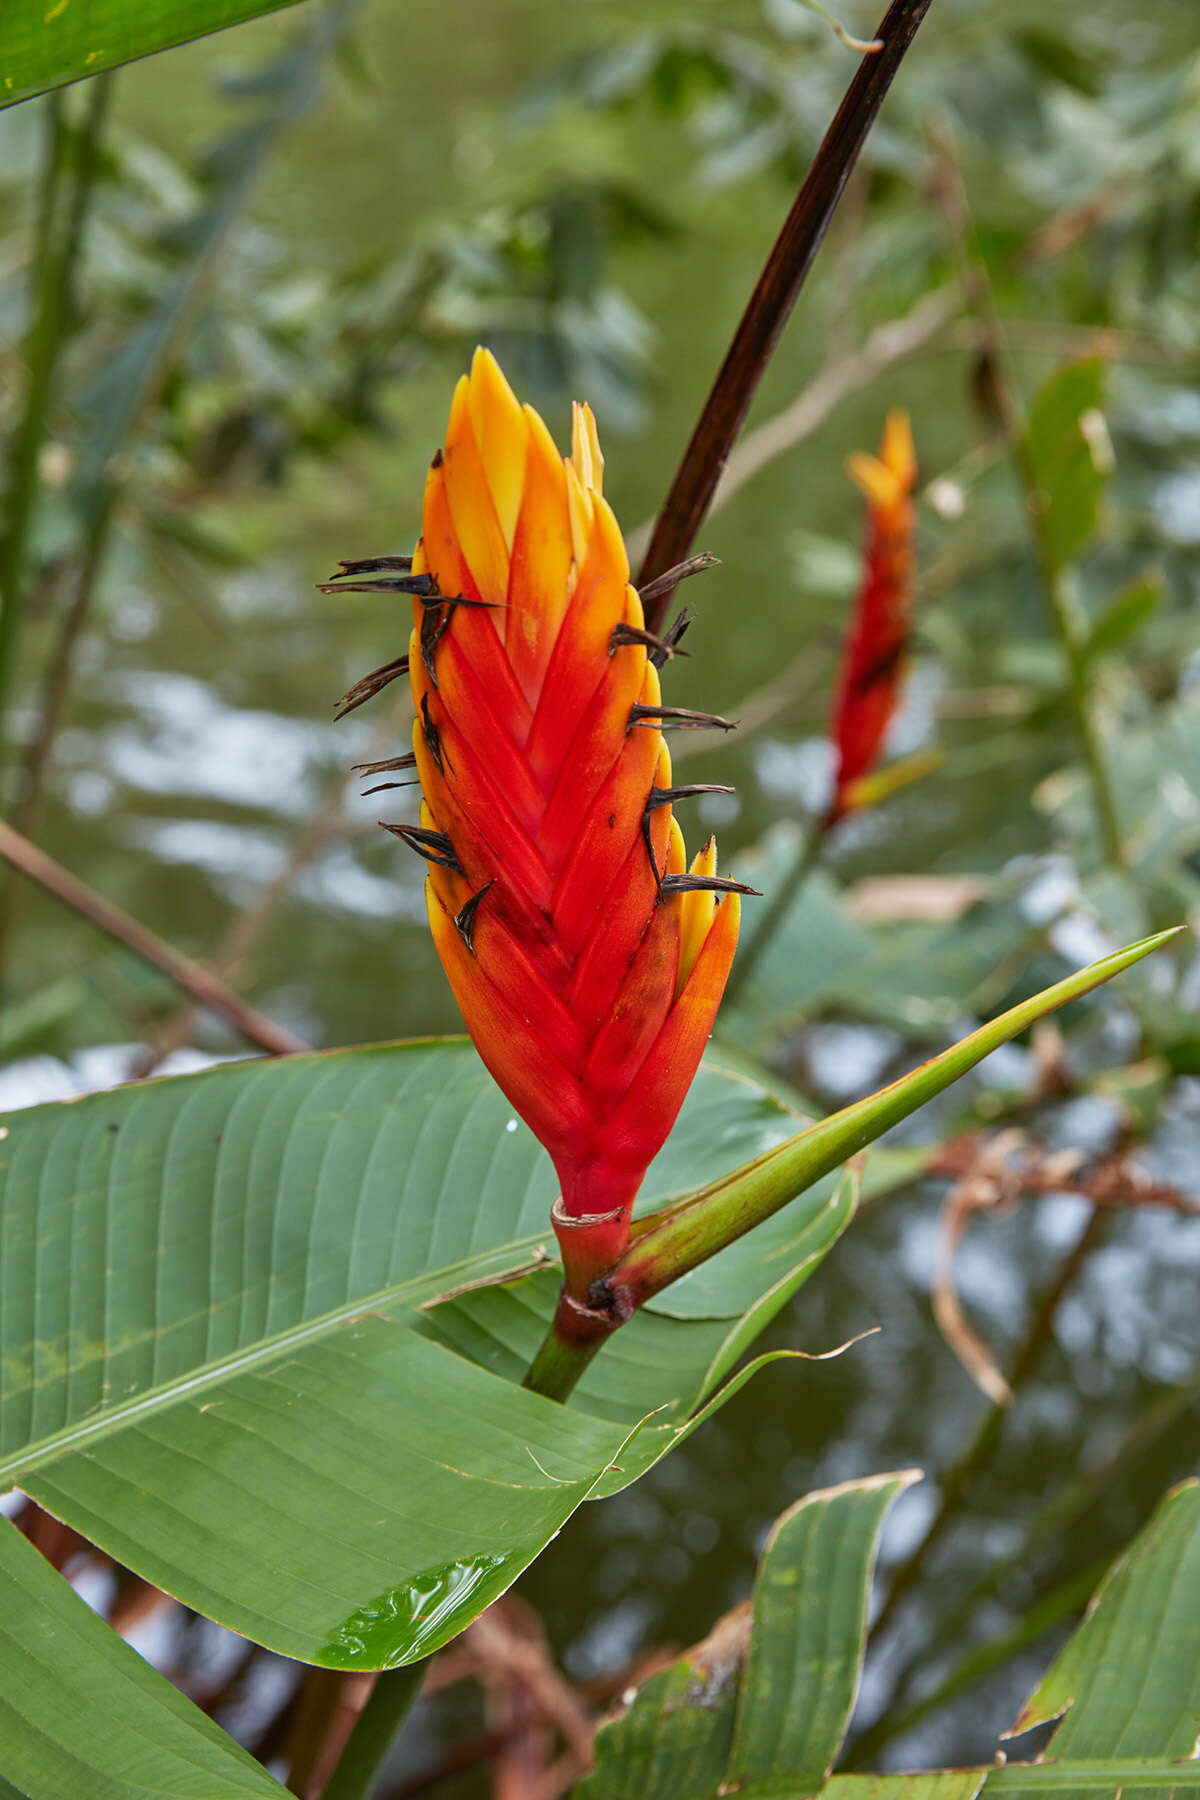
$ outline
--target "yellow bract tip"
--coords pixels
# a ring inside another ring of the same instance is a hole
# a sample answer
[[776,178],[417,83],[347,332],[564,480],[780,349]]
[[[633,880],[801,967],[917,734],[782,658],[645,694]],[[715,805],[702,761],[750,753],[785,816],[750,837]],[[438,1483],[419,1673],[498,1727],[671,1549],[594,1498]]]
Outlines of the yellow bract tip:
[[846,459],[846,471],[872,504],[885,508],[897,506],[911,491],[918,472],[908,413],[901,409],[894,409],[887,415],[879,456],[854,451]]
[[[717,895],[713,890],[689,891],[681,896],[680,945],[676,992],[681,992],[698,959],[717,911]],[[690,871],[692,875],[708,878],[716,875],[717,855],[715,836],[710,838],[693,859]]]
[[525,478],[528,432],[525,415],[492,353],[482,346],[474,352],[468,386],[469,413],[483,471],[507,549],[511,552]]
[[872,504],[881,507],[895,506],[903,497],[904,489],[896,475],[876,457],[864,452],[852,452],[846,459],[845,465],[847,473]]
[[909,416],[904,409],[892,409],[887,416],[879,458],[893,474],[907,493],[913,487],[918,469]]
[[595,419],[589,404],[576,402],[572,405],[572,451],[571,460],[584,490],[602,494],[604,461],[600,447]]

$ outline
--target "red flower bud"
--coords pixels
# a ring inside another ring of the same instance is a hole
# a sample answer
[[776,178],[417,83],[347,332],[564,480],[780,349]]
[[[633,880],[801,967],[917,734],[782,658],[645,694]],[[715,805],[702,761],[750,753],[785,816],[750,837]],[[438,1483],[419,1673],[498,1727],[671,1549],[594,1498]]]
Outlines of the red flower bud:
[[562,1188],[556,1218],[570,1287],[578,1294],[625,1249],[633,1197],[680,1109],[708,1036],[734,953],[739,923],[739,891],[715,877],[715,848],[710,842],[687,870],[683,839],[670,805],[671,763],[656,711],[662,704],[653,640],[638,641],[645,622],[617,522],[601,494],[603,462],[590,409],[575,406],[571,458],[561,459],[539,415],[518,403],[491,355],[481,349],[453,397],[445,445],[427,477],[421,537],[407,583],[416,593],[409,665],[416,711],[413,746],[423,797],[419,826],[407,838],[430,862],[426,896],[435,944],[478,1052],[501,1088],[550,1153]]

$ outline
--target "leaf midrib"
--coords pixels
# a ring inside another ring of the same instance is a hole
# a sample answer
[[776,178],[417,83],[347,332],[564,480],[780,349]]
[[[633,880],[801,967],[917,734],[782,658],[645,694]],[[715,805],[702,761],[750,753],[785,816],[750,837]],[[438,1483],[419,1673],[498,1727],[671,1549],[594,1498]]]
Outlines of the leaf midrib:
[[497,1281],[523,1273],[534,1252],[547,1241],[542,1231],[509,1241],[503,1245],[371,1292],[358,1294],[326,1313],[306,1319],[127,1399],[107,1406],[0,1459],[0,1486],[19,1484],[20,1479],[64,1456],[231,1378],[263,1367],[363,1316],[405,1305],[415,1311],[424,1299],[485,1275]]

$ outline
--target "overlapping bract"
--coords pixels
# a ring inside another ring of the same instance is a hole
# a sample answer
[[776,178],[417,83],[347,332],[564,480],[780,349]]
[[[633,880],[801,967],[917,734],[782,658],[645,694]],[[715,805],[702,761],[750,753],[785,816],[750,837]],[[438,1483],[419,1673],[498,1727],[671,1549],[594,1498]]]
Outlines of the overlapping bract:
[[888,415],[878,458],[859,452],[848,460],[849,471],[868,499],[868,520],[862,577],[844,650],[830,730],[837,754],[835,789],[827,824],[831,824],[855,806],[855,788],[878,759],[897,703],[911,627],[915,527],[912,491],[916,476],[916,462],[908,416],[900,410]]
[[[686,867],[683,837],[662,792],[671,788],[671,762],[658,722],[630,710],[661,705],[659,675],[645,643],[613,641],[614,627],[645,624],[617,523],[601,492],[603,464],[590,409],[575,406],[572,457],[562,459],[539,415],[518,403],[489,352],[480,351],[454,394],[444,448],[429,471],[413,576],[433,575],[435,595],[416,598],[409,664],[416,712],[413,743],[423,798],[417,847],[431,860],[426,895],[435,942],[470,1033],[489,1071],[553,1157],[568,1218],[613,1214],[599,1257],[619,1254],[628,1235],[629,1210],[647,1165],[664,1140],[695,1072],[732,960],[740,918],[737,893],[679,886]],[[691,867],[697,879],[715,875],[715,849],[710,842]]]

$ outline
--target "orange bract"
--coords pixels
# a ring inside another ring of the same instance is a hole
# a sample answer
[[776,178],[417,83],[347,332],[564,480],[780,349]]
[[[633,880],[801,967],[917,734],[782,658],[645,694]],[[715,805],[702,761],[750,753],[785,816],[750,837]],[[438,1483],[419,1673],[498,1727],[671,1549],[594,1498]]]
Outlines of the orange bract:
[[639,640],[645,624],[619,528],[601,492],[603,463],[590,408],[575,406],[571,457],[562,460],[538,414],[518,403],[491,355],[481,349],[454,394],[445,445],[429,472],[413,576],[433,576],[433,594],[415,599],[409,665],[416,711],[413,745],[423,796],[420,830],[409,839],[431,860],[426,894],[434,939],[469,1031],[494,1079],[551,1154],[561,1183],[560,1216],[594,1220],[585,1275],[607,1265],[625,1246],[633,1197],[678,1112],[708,1036],[736,946],[739,894],[715,877],[715,849],[706,845],[687,876],[683,838],[671,812],[671,760],[661,732],[657,639]]
[[868,522],[862,579],[844,652],[831,729],[838,756],[835,793],[827,823],[831,824],[855,805],[854,787],[878,759],[897,703],[911,626],[915,526],[911,493],[916,477],[916,462],[908,416],[900,410],[888,415],[879,457],[857,452],[848,459],[847,469],[868,499]]

